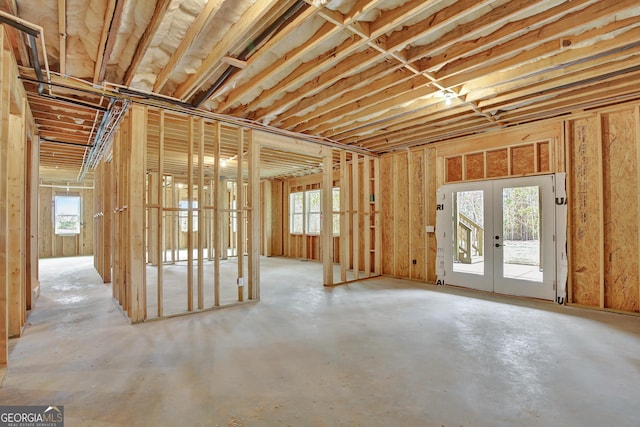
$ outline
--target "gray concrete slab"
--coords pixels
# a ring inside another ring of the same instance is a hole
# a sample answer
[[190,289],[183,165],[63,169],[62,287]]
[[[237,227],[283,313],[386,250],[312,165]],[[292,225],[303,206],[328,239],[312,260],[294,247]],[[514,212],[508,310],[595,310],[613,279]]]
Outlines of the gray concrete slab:
[[65,405],[66,426],[446,426],[636,426],[640,425],[640,318],[449,288],[439,288],[403,280],[378,278],[333,288],[321,287],[321,264],[272,258],[262,260],[262,302],[130,326],[110,298],[111,291],[91,268],[91,257],[41,261],[42,293],[36,310],[31,314],[23,337],[10,342],[10,364],[0,395],[0,405],[30,404]]

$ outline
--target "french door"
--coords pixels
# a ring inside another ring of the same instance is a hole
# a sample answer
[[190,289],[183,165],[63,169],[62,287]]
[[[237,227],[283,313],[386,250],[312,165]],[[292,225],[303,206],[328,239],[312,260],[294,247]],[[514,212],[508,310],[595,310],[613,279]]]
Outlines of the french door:
[[445,185],[439,189],[439,200],[444,200],[445,231],[444,236],[444,264],[446,283],[492,292],[553,300],[555,296],[555,207],[553,176],[537,176],[488,181]]

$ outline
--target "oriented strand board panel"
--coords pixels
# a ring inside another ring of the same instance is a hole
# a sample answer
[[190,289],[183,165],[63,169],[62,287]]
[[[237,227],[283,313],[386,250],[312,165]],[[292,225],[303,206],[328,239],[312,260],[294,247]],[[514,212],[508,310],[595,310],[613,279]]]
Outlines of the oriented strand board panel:
[[386,275],[391,275],[395,274],[394,265],[394,254],[395,250],[394,241],[394,231],[393,227],[395,214],[395,198],[393,192],[394,185],[393,168],[394,155],[387,155],[380,158],[380,172],[381,194],[375,196],[380,200],[382,235],[382,267],[382,273]]
[[409,186],[411,193],[409,209],[411,221],[411,232],[410,236],[411,252],[411,278],[417,280],[426,281],[426,251],[425,245],[426,223],[427,219],[425,209],[425,155],[424,150],[410,152],[410,162],[409,175],[410,181]]
[[449,182],[454,182],[461,181],[463,178],[462,172],[463,170],[462,160],[462,156],[458,156],[454,157],[445,159],[446,165],[446,182],[451,183]]
[[53,243],[53,215],[52,188],[41,187],[39,191],[39,207],[40,211],[39,216],[39,257],[44,258],[53,256],[53,251],[52,247]]
[[538,168],[537,172],[551,172],[550,161],[550,145],[548,141],[546,142],[542,142],[537,144],[538,150],[537,168]]
[[[427,168],[427,201],[428,225],[434,226],[436,222],[436,208],[437,200],[436,196],[437,184],[437,156],[436,149],[427,149],[426,152],[427,158],[426,162]],[[435,233],[427,233],[428,249],[427,272],[427,280],[431,283],[435,283],[437,279],[435,272],[435,267],[437,251],[437,242]]]
[[409,187],[408,164],[408,153],[401,153],[394,156],[395,166],[395,178],[397,187],[396,198],[396,234],[395,238],[396,244],[396,252],[395,252],[397,272],[397,276],[401,278],[409,278],[410,253],[409,249],[410,233],[414,233],[413,226],[409,220]]
[[474,180],[483,179],[485,174],[485,170],[484,153],[474,153],[465,155],[465,180]]
[[628,311],[638,311],[639,307],[638,283],[640,279],[638,275],[638,199],[639,195],[637,153],[634,111],[630,110],[602,115],[603,147],[604,209],[604,237],[605,307]]
[[600,274],[600,259],[599,234],[600,222],[599,213],[600,209],[599,188],[598,158],[601,154],[597,134],[597,116],[576,120],[570,123],[570,163],[569,210],[571,228],[568,233],[571,240],[571,252],[569,256],[572,265],[570,273],[572,281],[573,302],[593,306],[599,306],[600,286],[599,280]]
[[535,172],[535,148],[534,144],[521,146],[511,148],[511,175],[521,175],[530,174]]
[[561,121],[556,122],[536,123],[528,125],[517,126],[509,129],[498,130],[468,137],[453,139],[443,143],[437,144],[439,156],[447,158],[455,156],[461,153],[479,152],[479,148],[483,150],[496,150],[508,146],[522,145],[538,141],[553,140],[559,138],[563,131],[563,125]]
[[273,209],[271,217],[272,221],[272,226],[271,224],[273,234],[271,242],[271,250],[273,256],[279,256],[283,255],[283,247],[284,225],[283,223],[286,219],[283,212],[284,183],[280,180],[274,180],[272,184],[272,207]]
[[505,177],[509,175],[508,162],[508,148],[493,150],[486,152],[487,170],[487,178]]

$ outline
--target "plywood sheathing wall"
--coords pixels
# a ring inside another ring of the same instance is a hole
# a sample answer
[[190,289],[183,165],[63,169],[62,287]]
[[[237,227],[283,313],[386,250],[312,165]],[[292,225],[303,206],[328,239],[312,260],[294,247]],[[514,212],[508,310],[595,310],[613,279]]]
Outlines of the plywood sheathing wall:
[[638,150],[634,110],[630,109],[616,113],[610,113],[601,115],[601,125],[603,149],[603,171],[604,244],[604,306],[629,311],[639,311],[639,285],[638,205],[639,190],[638,183]]
[[385,275],[434,283],[436,246],[434,234],[425,232],[427,226],[435,224],[435,196],[437,188],[444,183],[551,173],[566,171],[569,214],[568,240],[569,256],[569,302],[586,306],[634,312],[639,312],[640,286],[639,204],[640,105],[631,105],[602,109],[599,113],[577,114],[564,121],[558,120],[523,126],[482,135],[444,142],[413,150],[385,155],[380,159],[381,175],[382,268]]
[[427,191],[427,179],[429,172],[434,169],[433,160],[428,149],[421,149],[408,151],[382,157],[380,161],[381,167],[381,185],[382,249],[382,272],[386,275],[423,281],[433,281],[428,277],[427,254],[436,250],[430,246],[430,238],[425,229],[433,219],[429,218],[430,195]]
[[[71,182],[68,187],[63,183],[46,181],[41,183],[39,199],[40,203],[39,228],[40,232],[39,245],[39,256],[42,258],[93,255],[94,241],[94,191],[90,183],[80,184]],[[64,236],[55,234],[54,221],[55,197],[64,195],[77,196],[81,197],[81,220],[80,233],[76,235]]]
[[572,262],[570,273],[572,302],[585,305],[635,312],[639,312],[639,284],[638,205],[640,196],[638,192],[638,129],[640,125],[636,107],[597,114],[567,122],[568,145],[570,162],[569,177],[570,247],[569,258]]

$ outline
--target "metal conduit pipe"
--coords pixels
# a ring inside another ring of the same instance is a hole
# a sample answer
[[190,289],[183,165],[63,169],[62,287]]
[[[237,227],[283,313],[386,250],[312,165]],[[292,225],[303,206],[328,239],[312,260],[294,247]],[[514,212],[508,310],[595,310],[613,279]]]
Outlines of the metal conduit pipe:
[[[188,104],[180,100],[163,95],[135,90],[111,83],[108,84],[114,88],[111,92],[103,89],[97,89],[89,82],[85,82],[86,88],[70,87],[83,93],[106,96],[119,100],[155,108],[160,108],[182,114],[190,115],[212,121],[219,121],[234,126],[262,131],[273,134],[284,136],[334,148],[348,150],[362,154],[377,157],[375,153],[365,148],[354,145],[343,144],[328,138],[281,129],[248,119],[226,115],[194,108],[193,104]],[[66,87],[65,85],[57,84],[57,86]]]
[[54,184],[39,184],[39,187],[44,188],[49,188],[70,189],[84,189],[89,190],[94,189],[94,186],[82,186],[74,185]]
[[44,91],[44,76],[38,54],[37,41],[38,37],[41,40],[43,56],[44,61],[47,74],[47,81],[50,81],[50,74],[44,39],[44,32],[43,28],[39,26],[2,11],[0,11],[0,23],[6,24],[24,33],[28,36],[30,52],[30,59],[37,77],[40,82],[38,89],[38,93],[42,95]]
[[[44,78],[38,56],[38,53],[36,43],[36,38],[32,35],[28,33],[29,44],[31,48],[30,51],[30,56],[32,64],[38,80],[43,82]],[[39,82],[38,89],[38,94],[43,96],[44,90],[44,84]]]
[[83,160],[82,168],[78,178],[78,182],[82,180],[86,174],[89,168],[96,164],[100,154],[102,153],[104,147],[107,143],[111,133],[109,132],[105,135],[107,125],[112,119],[113,106],[115,105],[116,99],[112,97],[109,100],[109,104],[105,113],[104,111],[101,121],[96,133],[93,144],[91,145],[88,153]]
[[[240,54],[236,59],[243,61],[247,60],[254,49],[269,37],[277,33],[284,24],[296,16],[309,6],[308,3],[302,0],[299,0],[288,9],[251,42]],[[222,75],[218,78],[214,84],[194,101],[193,106],[198,108],[217,91],[232,74],[239,70],[236,66],[230,65],[225,70]]]

